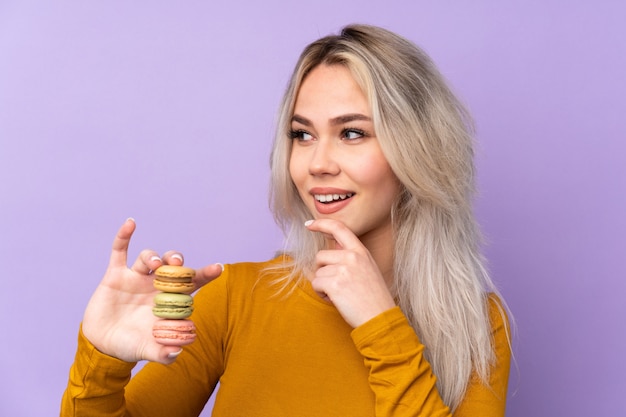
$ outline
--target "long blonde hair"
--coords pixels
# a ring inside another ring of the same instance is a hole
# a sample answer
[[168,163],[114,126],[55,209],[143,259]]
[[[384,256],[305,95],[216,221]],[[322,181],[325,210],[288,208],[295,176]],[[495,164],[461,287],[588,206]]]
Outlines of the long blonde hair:
[[403,190],[392,212],[394,232],[394,296],[426,348],[426,355],[438,380],[438,391],[453,411],[462,399],[473,371],[484,381],[488,381],[490,365],[494,362],[487,297],[497,291],[485,269],[480,250],[480,234],[472,212],[472,201],[474,192],[473,131],[470,116],[453,94],[429,57],[411,42],[382,28],[363,25],[349,25],[338,35],[328,36],[311,43],[301,54],[283,99],[271,159],[271,205],[276,221],[283,229],[293,269],[284,282],[291,282],[310,273],[315,255],[324,245],[323,239],[303,228],[303,222],[312,217],[300,197],[290,177],[288,168],[291,146],[289,131],[297,93],[307,74],[318,65],[343,65],[349,69],[369,100],[376,136],[391,168],[401,183]]

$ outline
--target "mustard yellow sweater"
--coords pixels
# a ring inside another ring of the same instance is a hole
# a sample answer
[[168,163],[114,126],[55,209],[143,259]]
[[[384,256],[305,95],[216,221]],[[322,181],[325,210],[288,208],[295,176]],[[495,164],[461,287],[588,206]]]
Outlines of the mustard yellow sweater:
[[[355,329],[350,328],[333,306],[320,299],[309,285],[296,288],[289,296],[276,295],[277,289],[258,276],[267,263],[242,263],[227,265],[221,277],[200,290],[195,297],[195,311],[191,318],[197,326],[198,339],[187,347],[172,365],[149,363],[131,379],[131,371],[135,364],[127,363],[100,353],[80,333],[75,361],[70,371],[70,379],[62,401],[61,416],[106,416],[184,417],[198,416],[219,380],[220,385],[213,412],[214,416],[243,417],[320,416],[451,416],[450,411],[442,401],[435,386],[436,379],[423,355],[424,347],[399,308],[393,308]],[[471,380],[465,399],[455,413],[455,417],[487,417],[504,415],[510,356],[503,318],[493,304],[491,310],[492,325],[498,362],[493,369],[489,387]]]

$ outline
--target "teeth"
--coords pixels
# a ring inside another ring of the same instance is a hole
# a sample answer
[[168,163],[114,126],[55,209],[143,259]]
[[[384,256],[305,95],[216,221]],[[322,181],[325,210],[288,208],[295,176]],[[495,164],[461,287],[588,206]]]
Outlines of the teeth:
[[314,198],[318,201],[323,203],[335,201],[344,200],[353,196],[353,193],[348,193],[344,194],[328,194],[324,195],[318,194],[314,195]]

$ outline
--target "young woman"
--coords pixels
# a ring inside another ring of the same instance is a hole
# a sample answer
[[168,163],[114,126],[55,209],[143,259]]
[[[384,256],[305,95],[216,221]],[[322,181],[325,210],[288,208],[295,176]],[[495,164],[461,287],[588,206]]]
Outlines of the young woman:
[[[159,345],[152,336],[152,271],[162,264],[182,264],[182,254],[143,251],[130,269],[127,265],[127,248],[136,224],[131,219],[123,224],[114,242],[109,268],[85,311],[76,358],[62,405],[61,415],[193,416],[200,413],[219,380],[220,384],[213,415],[222,416],[504,416],[510,357],[507,321],[502,302],[482,264],[477,227],[472,214],[473,176],[472,138],[468,115],[446,85],[430,59],[413,44],[387,30],[355,24],[309,45],[302,53],[284,97],[272,155],[272,208],[285,233],[288,251],[269,262],[209,266],[197,271],[194,320],[198,339],[185,347]],[[151,361],[131,380],[131,370],[139,359]]]

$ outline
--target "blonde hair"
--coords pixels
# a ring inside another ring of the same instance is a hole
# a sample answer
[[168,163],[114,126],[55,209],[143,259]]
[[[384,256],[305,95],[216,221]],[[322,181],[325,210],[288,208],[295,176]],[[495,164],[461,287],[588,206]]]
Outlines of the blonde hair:
[[282,102],[271,159],[271,206],[276,220],[285,233],[287,247],[291,255],[292,271],[284,280],[286,284],[310,274],[315,255],[324,245],[323,239],[303,228],[303,222],[313,217],[300,198],[289,174],[288,166],[291,149],[289,133],[297,93],[307,74],[318,65],[342,65],[349,69],[369,100],[376,136],[391,168],[401,183],[403,190],[392,212],[394,232],[394,296],[426,348],[426,355],[438,380],[438,391],[453,411],[463,398],[467,384],[473,372],[484,382],[488,381],[490,366],[494,360],[487,297],[497,291],[485,269],[480,250],[480,234],[472,212],[472,199],[474,194],[473,129],[468,113],[454,95],[429,57],[411,42],[385,29],[363,25],[349,25],[339,35],[323,37],[306,47],[298,61]]

